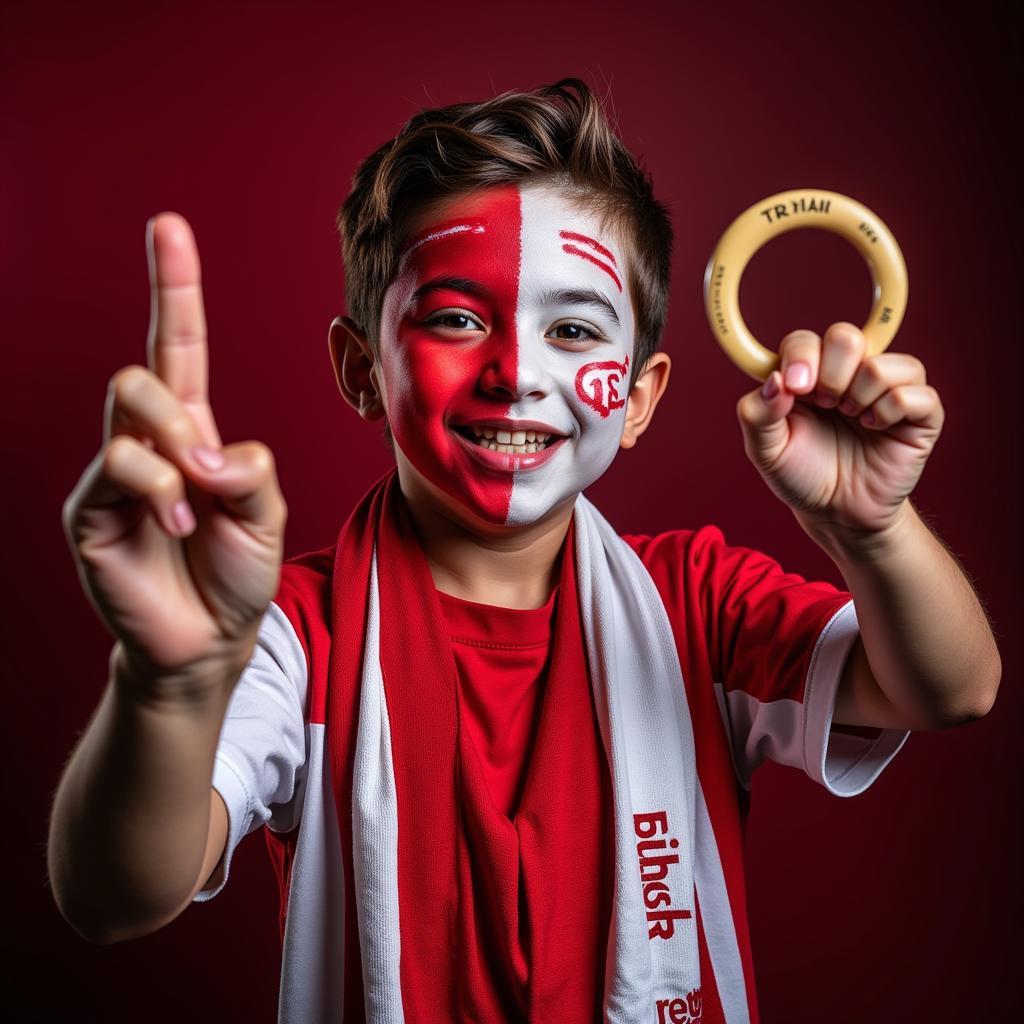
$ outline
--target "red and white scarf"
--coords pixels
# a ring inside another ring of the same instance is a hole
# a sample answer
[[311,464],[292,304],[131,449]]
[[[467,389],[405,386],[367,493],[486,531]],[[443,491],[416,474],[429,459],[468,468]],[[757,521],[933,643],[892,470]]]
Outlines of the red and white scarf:
[[[360,983],[367,1022],[458,1019],[459,1005],[472,1005],[471,982],[461,957],[465,932],[472,927],[465,904],[470,869],[464,814],[460,808],[458,678],[434,584],[393,471],[365,496],[339,534],[332,582],[332,652],[328,694],[328,742],[342,844],[357,910],[358,932],[350,922],[345,939],[361,948],[362,979],[346,978],[346,1006]],[[706,814],[696,777],[693,731],[671,625],[650,574],[594,506],[580,494],[574,507],[572,549],[563,560],[553,658],[571,659],[573,644],[584,652],[614,798],[614,888],[604,984],[604,1020],[621,1023],[657,1020],[655,1006],[700,989],[693,855],[696,821]],[[539,814],[573,786],[574,764],[553,782],[560,744],[548,744],[547,778],[534,795]],[[544,831],[571,849],[573,831],[595,811],[589,805],[563,816],[553,810]],[[566,713],[558,686],[550,686],[544,698],[547,728]],[[592,725],[564,718],[566,734]],[[452,992],[463,992],[469,1003],[452,1005]]]

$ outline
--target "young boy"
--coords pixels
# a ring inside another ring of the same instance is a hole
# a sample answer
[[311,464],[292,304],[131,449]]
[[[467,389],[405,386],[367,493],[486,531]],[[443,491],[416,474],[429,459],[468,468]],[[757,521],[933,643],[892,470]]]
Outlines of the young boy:
[[644,433],[668,382],[670,359],[656,350],[666,319],[671,231],[665,211],[582,81],[570,79],[533,92],[424,112],[362,164],[340,215],[349,313],[330,326],[330,352],[341,394],[364,418],[385,420],[397,467],[371,489],[328,548],[281,562],[285,509],[269,450],[255,442],[222,445],[207,399],[205,334],[197,254],[186,222],[164,213],[150,225],[154,304],[149,368],[127,367],[112,379],[104,445],[65,505],[65,523],[86,591],[116,638],[109,685],[62,778],[53,809],[48,859],[55,896],[64,917],[88,940],[110,943],[152,932],[223,887],[237,842],[262,824],[281,884],[281,1020],[735,1021],[757,1020],[743,886],[741,828],[753,769],[766,757],[801,769],[836,795],[853,796],[871,784],[913,730],[938,728],[982,717],[992,705],[1002,666],[982,609],[955,562],[919,519],[908,497],[942,428],[943,410],[919,360],[897,352],[866,357],[863,335],[851,323],[785,337],[779,370],[737,404],[746,452],[769,486],[840,569],[850,591],[787,574],[765,554],[727,545],[717,527],[620,538],[581,493]]

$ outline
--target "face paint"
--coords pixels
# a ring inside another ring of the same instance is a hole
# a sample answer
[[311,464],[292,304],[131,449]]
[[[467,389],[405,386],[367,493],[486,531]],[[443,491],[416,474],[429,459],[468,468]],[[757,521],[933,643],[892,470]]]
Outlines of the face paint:
[[575,384],[577,395],[588,405],[595,409],[601,417],[606,417],[613,411],[625,405],[625,398],[619,398],[619,383],[625,381],[624,390],[628,385],[628,367],[629,361],[628,356],[622,364],[612,361],[607,361],[584,364],[577,373]]
[[[563,230],[558,233],[564,239],[572,240],[562,245],[563,251],[590,261],[608,274],[614,282],[617,288],[621,293],[622,289],[621,282],[613,267],[617,262],[613,254],[594,239],[576,232]],[[587,248],[582,248],[575,243],[581,243]]]
[[634,316],[622,279],[624,256],[617,240],[602,232],[595,217],[577,210],[563,197],[538,187],[495,186],[447,205],[409,241],[383,303],[380,351],[389,421],[398,450],[417,472],[484,520],[512,526],[534,522],[596,480],[614,458],[622,432],[634,338]]

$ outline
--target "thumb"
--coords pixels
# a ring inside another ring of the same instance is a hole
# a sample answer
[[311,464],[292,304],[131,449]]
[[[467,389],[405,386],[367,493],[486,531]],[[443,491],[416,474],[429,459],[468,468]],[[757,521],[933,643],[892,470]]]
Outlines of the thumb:
[[782,374],[777,370],[771,373],[763,385],[743,395],[737,405],[737,413],[744,438],[744,446],[748,456],[758,468],[769,468],[785,449],[791,433],[787,417],[795,401],[795,396],[782,386]]

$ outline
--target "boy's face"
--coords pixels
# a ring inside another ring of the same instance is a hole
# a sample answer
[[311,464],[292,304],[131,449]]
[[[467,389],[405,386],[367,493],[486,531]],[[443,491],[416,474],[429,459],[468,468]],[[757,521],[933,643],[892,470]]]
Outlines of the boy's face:
[[426,208],[412,224],[396,277],[384,295],[379,349],[383,399],[400,460],[485,522],[520,526],[535,522],[594,482],[612,462],[622,436],[634,349],[634,314],[626,284],[625,253],[617,238],[555,192],[532,186],[501,185]]

